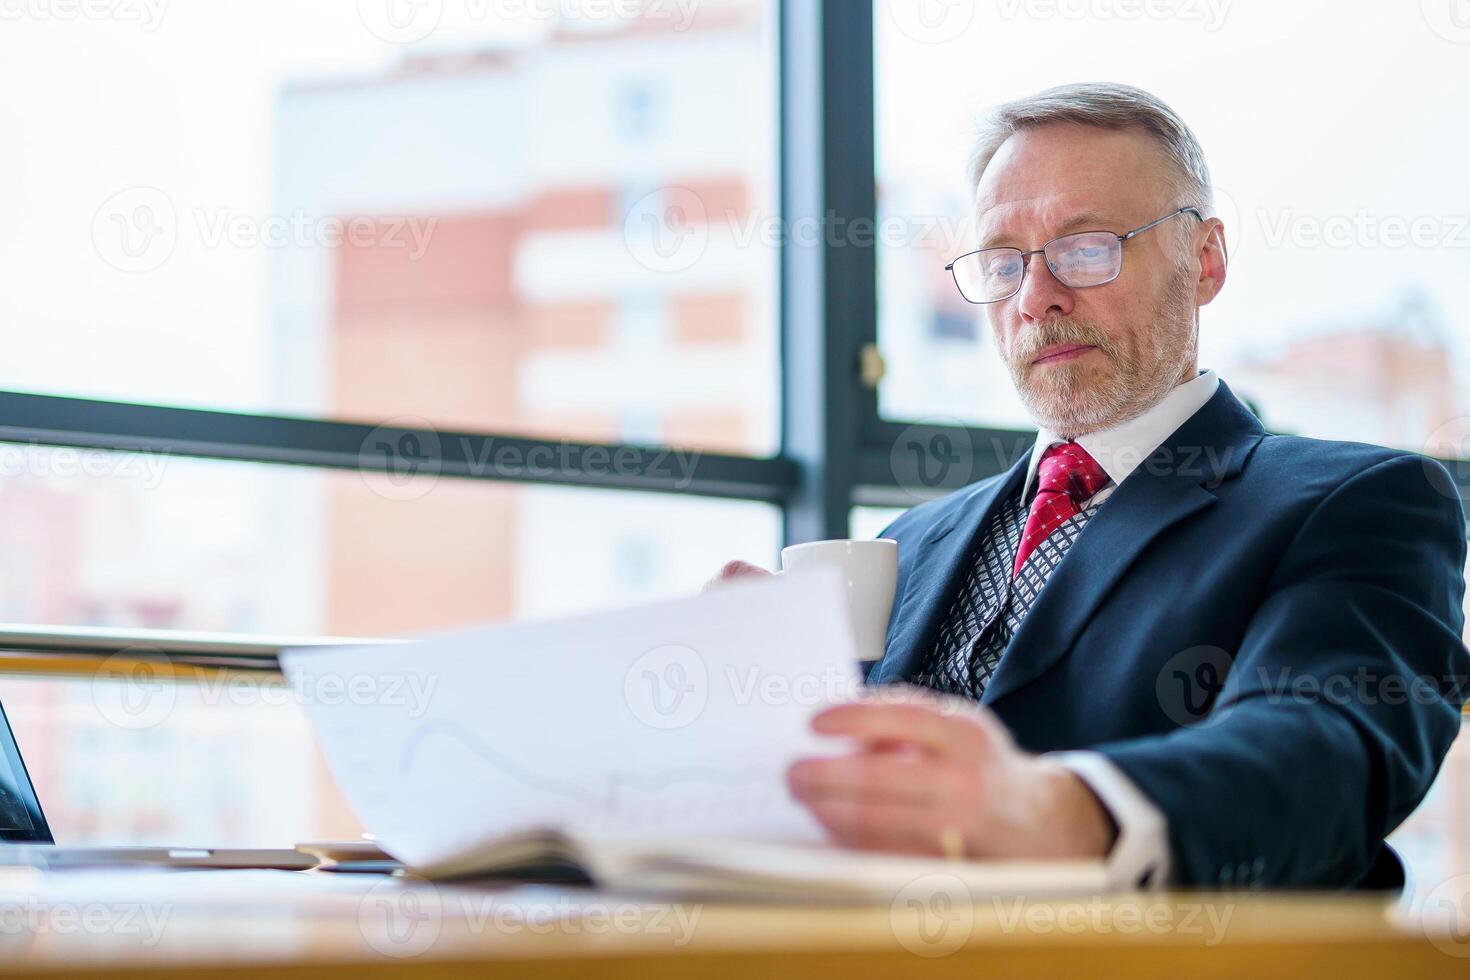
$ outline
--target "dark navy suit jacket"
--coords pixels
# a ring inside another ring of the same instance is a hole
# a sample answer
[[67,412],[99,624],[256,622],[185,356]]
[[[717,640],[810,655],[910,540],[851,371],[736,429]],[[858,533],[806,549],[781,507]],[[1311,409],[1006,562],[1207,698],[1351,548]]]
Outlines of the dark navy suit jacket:
[[[1460,501],[1444,468],[1423,456],[1367,445],[1266,434],[1258,420],[1222,383],[1213,397],[1115,490],[1080,535],[1015,634],[982,698],[1028,751],[1090,748],[1108,757],[1167,817],[1176,882],[1208,886],[1391,886],[1402,881],[1402,868],[1382,840],[1424,797],[1458,728],[1470,660],[1462,640],[1466,530]],[[1008,471],[906,512],[883,533],[899,542],[900,570],[884,656],[869,676],[876,684],[911,679],[932,645],[988,514],[1021,488],[1030,454],[1024,454]]]

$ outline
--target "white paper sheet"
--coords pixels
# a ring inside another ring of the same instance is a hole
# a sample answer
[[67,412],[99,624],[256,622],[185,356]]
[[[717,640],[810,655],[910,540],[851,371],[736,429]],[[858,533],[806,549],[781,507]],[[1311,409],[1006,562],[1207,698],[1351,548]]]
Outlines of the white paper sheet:
[[821,707],[848,698],[861,686],[842,587],[833,569],[736,584],[693,597],[591,615],[469,630],[405,645],[287,650],[280,656],[284,671],[314,725],[333,773],[367,829],[396,857],[419,867],[450,860],[506,834],[548,827],[603,837],[734,836],[752,839],[820,840],[820,830],[785,790],[784,771],[794,759],[838,748],[810,732],[809,720]]

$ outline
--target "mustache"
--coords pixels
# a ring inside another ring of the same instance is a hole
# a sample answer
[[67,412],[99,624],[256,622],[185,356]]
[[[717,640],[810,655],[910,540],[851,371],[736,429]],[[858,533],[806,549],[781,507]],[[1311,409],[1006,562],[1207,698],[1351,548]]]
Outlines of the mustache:
[[1071,318],[1059,318],[1039,325],[1018,338],[1011,351],[1011,363],[1027,368],[1044,349],[1059,344],[1084,344],[1094,346],[1107,356],[1114,357],[1115,351],[1106,333],[1097,327],[1084,321]]

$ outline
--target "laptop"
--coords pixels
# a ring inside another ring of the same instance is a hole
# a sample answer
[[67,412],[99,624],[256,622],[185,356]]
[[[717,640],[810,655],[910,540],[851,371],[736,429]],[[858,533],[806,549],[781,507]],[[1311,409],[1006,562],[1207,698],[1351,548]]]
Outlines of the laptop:
[[318,866],[319,858],[293,849],[236,849],[197,847],[137,846],[109,847],[56,846],[5,713],[0,704],[0,865],[19,865],[50,869],[115,867],[122,866],[180,868],[307,870]]

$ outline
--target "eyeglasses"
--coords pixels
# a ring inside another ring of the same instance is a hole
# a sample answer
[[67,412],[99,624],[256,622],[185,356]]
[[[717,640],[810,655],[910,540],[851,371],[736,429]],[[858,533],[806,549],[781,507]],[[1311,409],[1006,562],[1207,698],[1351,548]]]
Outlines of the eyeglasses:
[[1191,213],[1199,220],[1204,220],[1199,208],[1186,206],[1123,234],[1106,231],[1085,231],[1063,236],[1048,242],[1039,249],[1027,251],[1012,247],[996,247],[977,250],[961,255],[944,267],[950,271],[963,298],[972,304],[990,304],[1010,298],[1020,291],[1025,277],[1030,255],[1043,254],[1050,273],[1062,284],[1071,288],[1099,286],[1113,281],[1120,275],[1123,256],[1123,243],[1165,221],[1182,214]]

